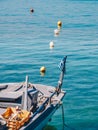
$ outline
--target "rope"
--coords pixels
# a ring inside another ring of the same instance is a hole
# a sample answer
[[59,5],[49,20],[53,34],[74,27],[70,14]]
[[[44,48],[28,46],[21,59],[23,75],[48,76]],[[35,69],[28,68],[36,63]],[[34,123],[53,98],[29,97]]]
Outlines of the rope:
[[62,130],[66,129],[64,128],[66,127],[70,129],[70,130],[74,130],[76,129],[72,128],[65,123],[64,112],[64,108],[63,103],[61,104],[62,108],[62,117],[63,129]]

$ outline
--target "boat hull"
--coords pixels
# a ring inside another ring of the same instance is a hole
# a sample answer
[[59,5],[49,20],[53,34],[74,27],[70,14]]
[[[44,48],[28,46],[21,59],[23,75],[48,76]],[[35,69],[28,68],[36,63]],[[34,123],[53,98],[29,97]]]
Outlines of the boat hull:
[[60,106],[58,103],[56,106],[50,106],[47,110],[43,112],[44,113],[40,115],[39,118],[38,117],[35,121],[33,120],[24,128],[19,129],[22,130],[42,130],[46,125],[52,117],[55,112]]

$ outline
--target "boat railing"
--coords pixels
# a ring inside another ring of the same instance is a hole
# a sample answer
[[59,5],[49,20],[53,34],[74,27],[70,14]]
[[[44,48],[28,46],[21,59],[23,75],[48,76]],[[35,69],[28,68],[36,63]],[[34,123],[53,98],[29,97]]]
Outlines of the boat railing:
[[48,104],[51,105],[52,105],[51,101],[53,97],[56,93],[56,91],[54,91],[50,96],[46,98],[46,100],[42,103],[41,107],[40,105],[34,114],[33,114],[31,118],[33,118],[38,114],[43,111]]

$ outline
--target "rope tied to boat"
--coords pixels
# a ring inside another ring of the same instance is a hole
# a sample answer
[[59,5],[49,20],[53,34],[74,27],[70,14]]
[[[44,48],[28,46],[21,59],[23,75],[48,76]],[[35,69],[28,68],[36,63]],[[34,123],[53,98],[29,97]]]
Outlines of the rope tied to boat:
[[62,102],[60,102],[60,103],[62,110],[62,119],[63,129],[61,130],[64,130],[66,127],[70,129],[71,130],[75,130],[75,129],[69,126],[65,123],[65,119],[64,112],[64,107]]

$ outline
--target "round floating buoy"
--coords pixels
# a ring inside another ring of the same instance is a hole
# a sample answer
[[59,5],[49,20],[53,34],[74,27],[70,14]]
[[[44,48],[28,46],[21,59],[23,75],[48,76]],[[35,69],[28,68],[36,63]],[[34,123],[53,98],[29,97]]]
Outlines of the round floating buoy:
[[52,40],[50,43],[50,48],[53,48],[54,46],[54,42]]
[[59,21],[57,23],[58,28],[61,28],[62,27],[62,23],[63,22]]
[[59,35],[59,30],[57,29],[55,29],[54,32],[55,35]]
[[46,69],[43,65],[40,69],[40,73],[41,72],[45,73]]
[[34,11],[33,7],[32,9],[31,7],[30,12],[33,13]]

